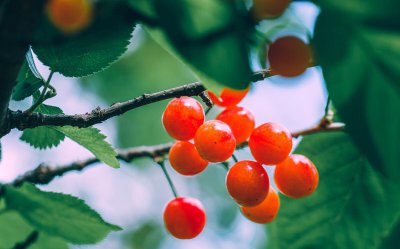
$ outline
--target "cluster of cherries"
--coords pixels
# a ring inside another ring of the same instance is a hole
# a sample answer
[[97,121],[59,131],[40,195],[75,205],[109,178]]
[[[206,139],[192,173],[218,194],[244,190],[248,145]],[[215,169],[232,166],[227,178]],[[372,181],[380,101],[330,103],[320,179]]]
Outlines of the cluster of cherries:
[[[269,176],[263,166],[276,165],[274,176],[275,183],[280,192],[288,197],[299,198],[307,196],[314,192],[318,183],[318,173],[312,162],[303,155],[289,155],[292,149],[292,138],[290,132],[282,125],[275,123],[265,123],[255,128],[254,116],[250,110],[236,105],[244,98],[249,89],[241,91],[225,88],[219,97],[209,91],[209,96],[213,103],[226,108],[213,120],[205,121],[205,115],[201,104],[193,98],[187,97],[176,98],[169,102],[163,114],[162,121],[166,131],[169,135],[177,140],[171,148],[169,154],[170,165],[179,173],[186,176],[191,176],[202,172],[209,163],[217,163],[224,162],[232,157],[237,146],[245,145],[247,141],[255,161],[245,160],[236,162],[228,171],[226,178],[227,191],[239,205],[245,217],[254,222],[263,224],[273,221],[278,212],[280,204],[278,193],[270,186]],[[167,204],[164,213],[164,221],[167,229],[174,237],[182,239],[188,239],[196,237],[204,228],[206,220],[204,208],[199,200],[186,197],[176,197]]]

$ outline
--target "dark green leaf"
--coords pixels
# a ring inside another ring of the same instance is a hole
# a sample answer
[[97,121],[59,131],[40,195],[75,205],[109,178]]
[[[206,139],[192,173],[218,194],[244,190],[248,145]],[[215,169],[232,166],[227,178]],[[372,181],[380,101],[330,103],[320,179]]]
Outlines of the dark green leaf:
[[29,235],[33,231],[32,227],[28,224],[26,222],[17,212],[13,211],[5,211],[7,212],[0,215],[0,249],[8,249],[12,248],[18,242],[24,241]]
[[104,238],[109,232],[119,230],[120,228],[106,222],[93,210],[80,199],[65,194],[50,192],[45,192],[30,184],[25,184],[20,188],[10,186],[6,188],[5,197],[7,208],[18,211],[33,227],[39,231],[55,236],[60,237],[72,243],[79,244],[89,244],[98,242]]
[[281,196],[281,207],[276,220],[268,226],[269,235],[271,248],[275,249],[279,248],[304,249],[316,248],[333,249],[339,248],[370,249],[377,248],[382,238],[392,229],[400,210],[400,197],[399,193],[400,187],[398,182],[392,181],[373,168],[352,143],[348,135],[342,132],[311,134],[303,138],[295,153],[306,155],[313,161],[319,171],[320,178],[318,187],[315,193],[308,197],[301,199],[293,199]]
[[138,11],[147,17],[156,18],[156,13],[155,13],[153,5],[151,1],[147,0],[126,0],[131,6],[131,7],[137,11]]
[[59,145],[61,141],[63,141],[65,137],[64,134],[52,129],[47,126],[40,126],[42,127],[38,127],[31,129],[25,129],[22,134],[20,138],[23,141],[27,142],[27,143],[35,148],[41,149],[45,149],[54,147]]
[[53,237],[46,234],[42,232],[43,233],[39,233],[37,240],[33,245],[28,248],[31,249],[68,249],[69,247],[67,243],[67,242],[62,239],[57,237]]
[[246,22],[245,19],[235,7],[236,5],[229,1],[209,0],[198,1],[196,0],[181,0],[177,2],[172,0],[153,0],[154,6],[158,16],[163,33],[159,30],[153,30],[154,33],[160,32],[160,34],[151,35],[165,47],[171,47],[179,53],[179,57],[189,64],[200,79],[208,87],[209,82],[217,82],[223,85],[241,89],[246,88],[250,79],[251,73],[248,54],[249,50],[246,37],[248,37],[252,29]]
[[66,76],[75,77],[85,76],[102,70],[118,59],[126,50],[130,40],[134,25],[134,21],[130,17],[129,9],[124,6],[112,1],[109,1],[101,5],[97,5],[95,19],[92,25],[83,32],[77,35],[65,37],[59,33],[49,24],[48,20],[44,20],[38,35],[43,45],[36,45],[32,48],[38,56],[40,60],[52,70],[60,73]]
[[12,99],[17,101],[22,100],[27,97],[30,96],[36,91],[43,85],[43,83],[42,79],[35,76],[32,72],[28,65],[28,61],[24,61],[17,77],[17,85],[14,87],[12,95]]
[[[57,131],[53,129],[48,126],[37,127],[32,129],[28,129],[24,130],[20,139],[26,142],[35,148],[44,149],[51,148],[54,146],[59,146],[60,142],[64,140],[65,136],[64,134]],[[38,112],[45,114],[62,114],[63,112],[59,107],[42,104],[35,110]]]
[[57,132],[59,132],[63,134],[84,147],[94,154],[98,159],[110,166],[115,168],[119,168],[119,162],[116,157],[117,153],[108,142],[105,141],[106,136],[101,133],[98,129],[92,127],[88,128],[80,128],[69,126],[58,127],[52,126],[51,129],[53,129]]
[[385,175],[397,180],[400,176],[400,171],[398,167],[400,160],[400,148],[397,143],[400,136],[400,118],[398,114],[400,107],[400,48],[400,29],[393,30],[389,28],[368,26],[335,12],[323,12],[317,23],[315,37],[315,43],[317,59],[322,67],[324,76],[331,98],[353,139],[375,167]]

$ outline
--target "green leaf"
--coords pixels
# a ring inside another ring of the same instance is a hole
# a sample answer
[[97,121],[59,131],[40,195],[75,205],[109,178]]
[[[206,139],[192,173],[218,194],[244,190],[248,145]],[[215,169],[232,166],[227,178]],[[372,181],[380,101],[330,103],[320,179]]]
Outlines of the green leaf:
[[7,208],[18,211],[33,227],[39,231],[62,238],[69,242],[76,244],[87,244],[96,243],[103,239],[109,232],[119,230],[120,228],[106,222],[93,210],[81,200],[75,197],[69,195],[58,193],[42,191],[31,184],[25,184],[19,188],[9,186],[6,188],[5,197]]
[[105,141],[106,136],[101,133],[98,129],[92,127],[88,128],[80,128],[69,126],[57,127],[52,127],[50,128],[63,134],[84,147],[94,154],[99,160],[114,168],[120,168],[119,162],[116,157],[117,153],[108,142]]
[[[398,24],[400,19],[396,17],[391,25],[381,26],[377,23],[369,25],[346,16],[342,13],[323,9],[322,13],[317,22],[314,41],[318,64],[321,64],[329,93],[340,116],[346,124],[347,129],[357,145],[367,157],[375,168],[387,176],[397,180],[400,176],[400,171],[398,167],[400,160],[400,148],[397,143],[400,136],[400,116],[398,112],[400,108],[400,47],[400,29],[390,26]],[[393,8],[400,9],[397,1],[393,1]],[[338,1],[346,5],[348,1]],[[380,5],[373,8],[380,9]]]
[[31,129],[25,129],[22,134],[20,138],[21,140],[38,149],[45,149],[55,147],[59,145],[61,141],[63,141],[65,137],[64,134],[61,133],[55,130],[54,130],[47,126],[40,126],[42,127],[38,127]]
[[[247,87],[250,80],[251,74],[249,59],[248,54],[249,54],[248,39],[246,39],[252,31],[252,27],[248,26],[243,15],[235,7],[231,2],[215,0],[205,0],[201,1],[193,0],[181,0],[177,3],[172,0],[153,0],[155,10],[159,18],[161,27],[160,34],[155,34],[157,30],[153,31],[152,37],[159,42],[165,47],[172,47],[186,63],[190,64],[190,66],[201,80],[208,87],[209,82],[216,82],[234,88],[242,89]],[[210,83],[211,86],[216,83]]]
[[[35,128],[29,129],[25,129],[22,134],[20,138],[21,140],[26,142],[35,148],[41,149],[45,149],[55,147],[59,145],[62,140],[63,142],[65,135],[53,129],[49,126],[41,126]],[[63,111],[59,107],[42,104],[41,103],[35,111],[45,114],[63,114]]]
[[0,215],[0,249],[8,249],[12,248],[18,242],[24,241],[29,235],[33,231],[32,227],[28,224],[26,222],[17,212],[13,211],[7,211]]
[[375,170],[353,144],[348,135],[342,132],[334,132],[309,135],[303,138],[295,153],[305,155],[311,159],[319,170],[319,185],[315,193],[308,197],[300,199],[292,199],[281,195],[281,207],[276,220],[268,226],[269,235],[271,248],[276,249],[280,248],[303,249],[315,248],[334,249],[338,248],[371,249],[378,248],[382,238],[392,229],[400,210],[400,197],[399,193],[400,187],[398,181],[392,181]]
[[30,96],[36,91],[43,85],[43,83],[42,79],[35,76],[28,65],[28,62],[25,60],[21,67],[21,68],[17,77],[17,83],[13,90],[12,97],[12,99],[17,101],[22,100],[27,97]]
[[134,25],[134,21],[130,16],[129,9],[125,5],[121,5],[118,1],[109,1],[96,5],[95,17],[94,21],[90,27],[81,33],[74,36],[64,36],[56,31],[45,17],[37,35],[39,40],[43,40],[41,45],[35,45],[33,48],[39,59],[53,71],[58,72],[66,76],[73,77],[79,77],[89,75],[102,70],[118,59],[126,50],[130,40]]
[[28,248],[31,249],[68,249],[69,247],[67,243],[67,242],[62,239],[57,237],[53,237],[48,235],[44,233],[39,233],[37,240],[33,245]]

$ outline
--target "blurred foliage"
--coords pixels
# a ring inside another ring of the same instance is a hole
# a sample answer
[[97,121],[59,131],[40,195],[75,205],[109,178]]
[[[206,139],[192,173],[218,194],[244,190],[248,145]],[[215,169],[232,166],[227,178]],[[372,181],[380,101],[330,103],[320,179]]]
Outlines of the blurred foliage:
[[161,224],[156,223],[153,221],[147,221],[149,222],[144,222],[138,227],[134,230],[125,235],[124,240],[127,247],[131,249],[154,249],[158,248],[161,244],[162,240],[159,239],[163,236],[162,228]]
[[[136,34],[136,37],[142,37],[132,52],[128,54],[108,69],[90,77],[83,78],[83,87],[95,92],[109,104],[134,98],[144,93],[149,93],[163,90],[169,88],[196,81],[196,79],[187,67],[163,49],[141,30],[140,34]],[[138,108],[127,113],[115,119],[117,121],[118,141],[121,147],[137,146],[145,144],[149,145],[171,141],[171,138],[167,135],[162,126],[161,119],[162,113],[168,101],[162,101],[156,103]]]
[[[314,162],[319,171],[320,178],[318,187],[315,193],[308,197],[300,199],[292,199],[281,195],[281,206],[276,220],[268,226],[270,248],[289,248],[293,249],[314,248],[334,249],[339,248],[370,249],[379,248],[382,238],[390,234],[400,214],[400,196],[398,192],[400,185],[398,181],[394,181],[375,170],[353,144],[348,135],[342,132],[312,134],[304,137],[294,153],[306,155]],[[398,248],[398,244],[385,247],[387,249]]]
[[[351,136],[376,169],[386,176],[395,179],[399,179],[400,173],[398,167],[400,160],[400,148],[397,143],[400,136],[400,115],[396,114],[400,108],[400,28],[400,3],[395,0],[384,0],[377,6],[377,1],[339,1],[321,0],[321,14],[317,20],[314,43],[316,48],[317,62],[321,65],[329,93]],[[364,9],[360,13],[360,8]]]

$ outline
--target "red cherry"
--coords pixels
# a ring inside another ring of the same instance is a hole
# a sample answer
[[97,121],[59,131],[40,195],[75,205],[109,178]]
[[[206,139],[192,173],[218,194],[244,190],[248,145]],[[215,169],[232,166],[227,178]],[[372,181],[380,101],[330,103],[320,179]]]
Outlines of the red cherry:
[[205,211],[200,201],[196,199],[188,197],[177,197],[169,202],[166,206],[164,210],[164,223],[168,231],[175,237],[179,239],[191,239],[195,237],[201,233],[205,225],[206,221],[206,216]]
[[221,121],[217,120],[210,120],[201,125],[197,131],[194,140],[196,148],[202,158],[210,162],[221,162],[226,160],[231,157],[236,147],[236,143],[235,138],[229,126],[225,123]]
[[221,92],[220,97],[216,96],[213,92],[209,91],[208,92],[209,97],[214,104],[223,107],[231,106],[236,105],[245,97],[249,90],[249,87],[243,90],[237,90],[225,87]]
[[183,175],[187,175],[188,176],[197,174],[203,171],[207,166],[208,162],[201,157],[195,147],[193,143],[186,141],[177,141],[171,148],[169,154],[169,159],[172,167],[179,173]]
[[251,207],[241,207],[244,216],[248,219],[256,223],[264,224],[272,222],[275,218],[278,212],[280,205],[280,201],[279,196],[275,190],[271,187],[270,186],[269,191],[269,192],[266,198],[259,205]]
[[288,156],[291,151],[292,147],[292,138],[290,132],[283,126],[279,124],[275,123],[265,123],[255,129],[252,133],[249,139],[249,147],[252,154],[256,161],[263,164],[268,165],[274,165],[283,161]]
[[297,76],[303,73],[312,63],[312,56],[310,47],[302,40],[294,36],[286,36],[278,39],[271,43],[268,49],[268,60],[273,71],[280,75],[287,77],[292,77]]
[[302,155],[293,154],[277,165],[274,174],[274,180],[277,187],[283,194],[289,197],[295,198],[299,198],[311,195],[317,187],[319,179],[318,171],[312,162],[306,157]]
[[189,140],[193,138],[197,130],[204,122],[204,111],[200,103],[196,100],[192,98],[184,96],[179,98],[174,99],[169,102],[163,114],[162,120],[165,129],[170,136],[178,140]]
[[229,125],[235,137],[237,144],[241,143],[247,140],[250,135],[254,129],[255,123],[254,116],[250,110],[243,107],[235,106],[228,107],[215,118],[224,122]]
[[229,170],[226,179],[226,184],[228,192],[237,203],[243,206],[255,206],[261,203],[266,197],[268,193],[269,189],[269,180],[268,175],[262,165],[256,162],[245,160],[246,161],[241,161],[232,166]]

